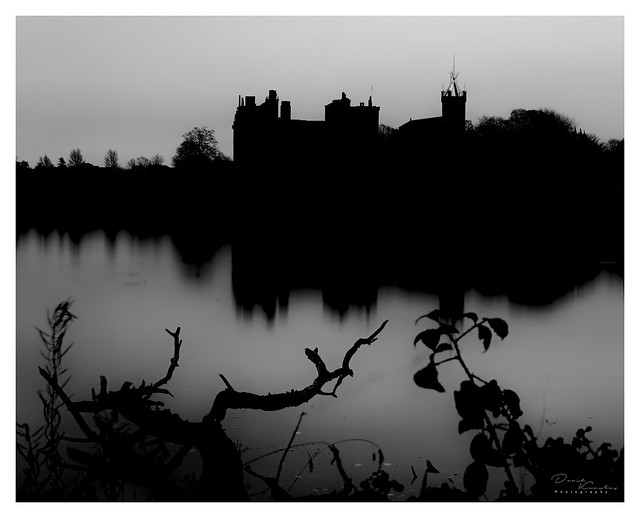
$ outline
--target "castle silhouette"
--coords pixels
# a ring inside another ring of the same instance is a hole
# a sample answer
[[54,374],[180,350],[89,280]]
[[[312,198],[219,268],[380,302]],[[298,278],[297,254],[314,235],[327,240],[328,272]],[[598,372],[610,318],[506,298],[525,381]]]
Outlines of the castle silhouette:
[[[292,119],[291,101],[280,101],[275,90],[270,90],[263,103],[258,106],[255,96],[239,97],[233,125],[233,146],[234,160],[238,165],[276,163],[286,165],[324,159],[328,155],[344,160],[362,160],[370,157],[378,139],[380,106],[374,106],[371,95],[367,103],[363,102],[353,106],[345,93],[325,106],[325,121]],[[416,148],[428,141],[432,144],[464,134],[467,93],[458,86],[455,68],[450,74],[449,86],[441,91],[442,115],[438,117],[413,119],[400,126],[396,135],[397,143],[402,147]]]

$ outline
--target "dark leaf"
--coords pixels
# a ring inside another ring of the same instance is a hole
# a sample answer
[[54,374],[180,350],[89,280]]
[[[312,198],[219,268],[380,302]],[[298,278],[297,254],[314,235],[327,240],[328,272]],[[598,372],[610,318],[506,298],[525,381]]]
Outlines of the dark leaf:
[[463,418],[458,425],[458,433],[461,434],[467,431],[475,429],[483,429],[483,420],[480,418]]
[[485,352],[487,351],[490,345],[491,340],[492,336],[490,329],[483,325],[478,326],[478,335],[479,339],[483,342]]
[[463,315],[463,317],[466,317],[470,319],[475,323],[473,324],[477,323],[478,319],[478,315],[476,313],[472,312],[468,312]]
[[424,318],[428,318],[438,323],[440,323],[440,310],[436,309],[425,315],[422,315],[416,319],[416,324],[420,319]]
[[483,408],[492,412],[495,418],[501,413],[502,399],[502,392],[499,387],[496,380],[492,380],[479,388],[478,393],[482,402]]
[[426,347],[432,350],[435,350],[439,342],[440,338],[440,334],[438,330],[433,329],[429,329],[420,333],[415,337],[414,342],[414,347],[418,341],[422,341]]
[[445,392],[445,390],[438,380],[438,374],[437,369],[434,363],[429,363],[426,367],[417,372],[414,376],[414,381],[419,387],[427,389],[431,389],[435,390],[439,392]]
[[499,318],[492,318],[487,320],[488,323],[496,334],[503,340],[508,334],[508,324],[503,320]]
[[443,344],[439,344],[436,349],[435,352],[438,353],[446,351],[451,350],[453,349],[452,345],[448,343],[441,343]]
[[61,354],[61,357],[66,355],[69,350],[73,347],[74,343],[72,342],[67,346]]
[[155,388],[153,391],[153,393],[158,393],[170,395],[172,397],[174,397],[172,393],[167,389],[161,388]]
[[432,463],[428,460],[426,462],[427,468],[427,472],[430,473],[440,473],[438,469],[434,467]]
[[490,439],[485,435],[481,433],[474,437],[470,445],[470,453],[475,461],[497,467],[503,466],[504,465],[502,457],[497,450],[492,448]]
[[461,383],[459,391],[454,391],[454,399],[457,411],[463,419],[468,418],[473,421],[482,420],[483,409],[479,389],[475,384],[470,381],[466,380]]
[[487,452],[491,449],[490,442],[489,438],[482,433],[475,435],[470,444],[470,453],[472,457],[475,461],[482,462],[484,463],[487,456]]
[[514,419],[517,419],[523,415],[523,413],[520,407],[520,400],[518,395],[513,391],[506,388],[503,392],[503,400],[509,411]]
[[485,464],[475,461],[466,468],[463,478],[464,487],[470,495],[478,497],[484,494],[486,490],[488,479],[488,474]]
[[519,450],[520,440],[520,427],[516,420],[510,422],[509,428],[505,434],[503,440],[502,444],[503,450],[507,455],[515,453]]
[[585,429],[585,433],[586,431],[587,433],[592,431],[592,427],[591,426],[587,426]]

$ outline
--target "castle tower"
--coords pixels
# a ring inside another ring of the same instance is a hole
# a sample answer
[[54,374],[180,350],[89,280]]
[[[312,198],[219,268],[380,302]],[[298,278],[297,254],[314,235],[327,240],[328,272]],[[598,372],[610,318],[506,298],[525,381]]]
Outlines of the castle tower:
[[442,113],[442,117],[443,123],[446,129],[456,133],[463,133],[465,126],[465,112],[467,96],[467,92],[459,88],[457,81],[459,73],[455,71],[455,56],[454,59],[453,70],[450,74],[450,80],[449,87],[441,91]]

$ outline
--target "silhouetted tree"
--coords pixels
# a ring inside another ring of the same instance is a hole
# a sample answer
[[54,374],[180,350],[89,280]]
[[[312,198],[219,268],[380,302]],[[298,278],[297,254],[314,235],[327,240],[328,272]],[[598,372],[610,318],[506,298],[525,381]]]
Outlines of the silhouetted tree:
[[150,159],[150,161],[151,165],[155,166],[159,166],[163,165],[164,161],[164,159],[161,155],[157,154]]
[[136,159],[136,165],[141,168],[146,168],[151,165],[151,160],[146,157],[142,156],[141,156]]
[[64,158],[62,157],[60,157],[58,161],[58,168],[66,168],[66,162]]
[[606,151],[615,152],[619,152],[623,151],[624,145],[624,140],[614,139],[610,139],[604,144],[603,145],[603,149]]
[[16,165],[17,170],[24,170],[22,171],[30,170],[30,167],[28,161],[18,161],[17,160]]
[[106,168],[119,168],[118,158],[118,154],[116,150],[109,149],[106,154],[104,158],[104,163]]
[[134,169],[137,165],[136,159],[132,158],[127,162],[126,167],[128,169]]
[[53,164],[47,155],[44,155],[44,157],[39,157],[36,167],[41,168],[54,168]]
[[76,167],[80,166],[84,164],[84,159],[80,149],[76,148],[70,152],[69,162],[69,166],[72,167]]
[[206,127],[194,127],[192,130],[184,134],[182,143],[179,146],[173,159],[173,167],[206,165],[216,160],[228,160],[228,158],[219,151],[217,142],[214,132]]

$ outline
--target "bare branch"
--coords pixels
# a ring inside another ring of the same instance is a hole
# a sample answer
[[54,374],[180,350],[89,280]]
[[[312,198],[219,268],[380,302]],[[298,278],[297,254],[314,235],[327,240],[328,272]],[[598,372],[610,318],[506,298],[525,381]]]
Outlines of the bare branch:
[[53,389],[63,402],[87,437],[97,442],[99,438],[87,424],[80,412],[75,409],[73,403],[64,391],[52,377],[43,369],[39,367],[38,369],[40,374]]
[[286,447],[280,460],[278,468],[275,479],[276,483],[278,483],[281,473],[283,467],[284,461],[289,451],[297,433],[301,424],[302,419],[306,412],[302,412],[299,417],[297,424]]
[[167,383],[171,380],[174,370],[179,366],[178,364],[180,352],[180,348],[182,344],[182,340],[180,338],[180,334],[181,328],[177,327],[176,331],[174,332],[169,331],[169,329],[164,329],[168,334],[173,337],[174,341],[174,354],[170,361],[170,365],[166,374],[165,377],[155,383],[152,387],[155,389]]
[[[376,331],[367,338],[360,338],[345,354],[341,367],[330,372],[316,350],[305,349],[305,354],[314,365],[318,374],[314,381],[303,389],[273,394],[262,395],[246,392],[239,392],[235,390],[226,382],[227,388],[217,395],[210,411],[205,420],[212,419],[219,422],[223,420],[228,409],[252,409],[268,411],[275,411],[290,407],[300,406],[318,395],[330,395],[336,397],[336,391],[346,376],[353,376],[353,372],[350,366],[351,359],[362,345],[370,345],[377,340],[377,337],[389,321],[385,320]],[[322,391],[325,384],[336,380],[333,390],[330,392]]]
[[220,377],[229,390],[235,391],[235,390],[223,374],[219,374]]

